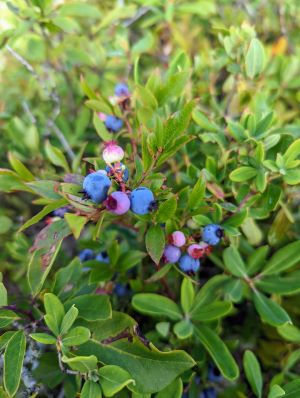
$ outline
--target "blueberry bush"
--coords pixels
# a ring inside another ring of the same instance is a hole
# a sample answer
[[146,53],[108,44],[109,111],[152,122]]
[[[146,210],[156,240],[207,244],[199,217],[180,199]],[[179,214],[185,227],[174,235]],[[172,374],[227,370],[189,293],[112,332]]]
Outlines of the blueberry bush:
[[0,288],[0,397],[133,398],[260,398],[300,398],[300,229],[299,225],[300,183],[300,40],[300,4],[298,0],[249,1],[227,0],[98,0],[11,0],[0,3],[0,92],[1,161],[0,178],[1,203],[0,208],[1,259]]

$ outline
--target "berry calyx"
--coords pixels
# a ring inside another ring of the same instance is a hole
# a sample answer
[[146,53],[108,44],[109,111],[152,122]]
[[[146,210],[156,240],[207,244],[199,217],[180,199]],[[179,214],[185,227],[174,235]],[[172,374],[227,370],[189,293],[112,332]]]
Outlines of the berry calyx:
[[107,209],[112,213],[119,215],[125,214],[129,209],[130,207],[130,201],[126,193],[118,191],[116,191],[109,195],[105,203]]
[[84,178],[83,183],[83,191],[85,199],[89,199],[98,204],[103,202],[106,199],[108,191],[111,185],[112,184],[110,180],[107,176],[105,170],[99,170],[99,171],[89,174]]
[[169,240],[169,242],[173,245],[178,247],[182,247],[186,243],[186,239],[184,233],[180,231],[175,231],[170,235]]
[[131,204],[130,208],[132,212],[139,215],[143,215],[147,214],[151,211],[156,207],[156,202],[154,198],[154,196],[152,192],[149,188],[144,187],[140,187],[135,189],[131,192],[130,198],[130,202]]
[[121,129],[123,125],[123,121],[117,117],[113,115],[108,115],[105,120],[105,125],[108,131],[112,133],[116,133],[117,132]]
[[181,255],[181,252],[179,248],[175,246],[171,245],[167,245],[164,250],[164,251],[163,255],[166,262],[171,263],[176,263],[179,259]]
[[200,263],[199,259],[195,259],[190,256],[191,255],[185,254],[179,259],[179,268],[184,272],[190,274],[194,274],[198,271],[200,267]]
[[119,146],[117,144],[115,141],[109,141],[104,144],[105,145],[105,149],[103,151],[102,156],[104,160],[107,164],[111,164],[116,162],[120,162],[123,158],[124,157],[124,153],[123,149]]
[[218,244],[223,236],[224,236],[224,232],[220,225],[214,224],[209,224],[204,227],[202,233],[202,240],[208,244],[214,246]]

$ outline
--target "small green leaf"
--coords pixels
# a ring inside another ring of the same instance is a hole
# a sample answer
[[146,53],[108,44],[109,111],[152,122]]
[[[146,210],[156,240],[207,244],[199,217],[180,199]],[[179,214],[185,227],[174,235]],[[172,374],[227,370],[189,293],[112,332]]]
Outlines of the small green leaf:
[[276,252],[267,263],[265,267],[262,272],[265,275],[277,274],[290,268],[297,264],[300,260],[300,242],[299,240],[289,244],[278,250]]
[[264,321],[274,326],[279,326],[283,325],[287,323],[292,323],[290,318],[286,311],[279,305],[256,290],[254,290],[253,299],[256,309],[263,321]]
[[158,393],[156,396],[156,398],[181,398],[183,393],[183,384],[181,378],[177,378],[170,384],[165,388],[159,392]]
[[149,315],[162,317],[166,317],[172,320],[180,320],[182,317],[181,311],[175,302],[168,298],[157,294],[149,293],[141,293],[139,294],[135,294],[132,300],[132,304],[135,309],[141,313]]
[[296,326],[289,324],[285,324],[285,325],[277,327],[277,330],[280,335],[286,340],[289,341],[296,343],[300,343],[300,331]]
[[223,257],[224,263],[226,267],[232,274],[233,275],[242,278],[247,278],[247,270],[245,265],[238,251],[234,246],[229,246],[231,247],[226,248],[223,253]]
[[239,369],[234,359],[229,351],[227,347],[217,334],[213,330],[206,326],[202,325],[194,330],[196,335],[209,353],[213,359],[218,368],[224,377],[229,380],[235,380],[239,375]]
[[190,209],[197,207],[202,200],[204,196],[205,192],[206,185],[205,181],[203,177],[200,177],[199,179],[193,188],[191,193],[189,196],[189,198],[188,205]]
[[156,215],[156,221],[159,223],[163,223],[167,221],[168,220],[173,218],[177,208],[177,201],[175,196],[173,196],[167,200],[160,205]]
[[263,71],[265,64],[265,53],[264,48],[260,41],[256,38],[253,38],[250,43],[248,50],[246,54],[245,61],[246,72],[247,76],[251,78],[252,79]]
[[241,182],[246,181],[256,176],[257,175],[257,171],[255,168],[247,166],[243,166],[241,167],[236,169],[230,173],[229,177],[232,181],[237,182]]
[[88,221],[87,217],[81,216],[71,213],[66,213],[64,216],[64,217],[70,228],[76,240],[77,239],[78,239],[81,233],[84,226],[87,222]]
[[131,384],[135,385],[135,382],[127,371],[120,367],[115,365],[107,365],[102,367],[99,371],[100,382],[103,392],[106,397],[112,397],[128,385]]
[[23,331],[17,331],[11,338],[8,342],[5,350],[4,357],[4,363],[3,378],[4,386],[6,391],[9,395],[11,397],[15,395],[19,387],[22,369],[26,346],[26,341],[25,336]]
[[201,308],[202,307],[197,307],[197,311],[193,310],[190,314],[193,320],[195,321],[210,322],[210,321],[218,319],[224,316],[230,312],[232,308],[232,304],[230,302],[226,301],[216,301],[210,304],[207,304]]
[[62,343],[66,346],[78,346],[84,343],[89,340],[90,336],[90,332],[89,329],[81,326],[77,326],[77,327],[71,329],[68,333],[64,335],[62,339]]
[[44,304],[46,312],[45,319],[46,322],[51,331],[56,335],[58,335],[60,330],[61,324],[62,321],[65,315],[65,312],[64,307],[59,299],[54,294],[50,293],[46,293],[44,296]]
[[84,294],[73,298],[68,300],[65,304],[66,311],[73,305],[75,305],[79,312],[78,316],[88,321],[104,320],[111,317],[111,307],[109,297],[105,295],[88,294]]
[[243,364],[246,376],[249,383],[254,393],[258,398],[262,398],[262,392],[263,382],[261,370],[260,365],[256,357],[252,351],[248,350],[244,352],[243,363]]
[[191,337],[193,333],[193,325],[189,320],[183,319],[175,324],[174,327],[174,332],[179,339],[185,339]]
[[33,333],[29,335],[31,336],[30,337],[36,341],[43,344],[56,344],[56,339],[54,336],[44,333]]
[[48,141],[46,141],[45,147],[45,151],[47,156],[51,163],[52,163],[57,166],[61,167],[67,172],[69,172],[69,166],[67,161],[63,153],[60,149],[55,147]]
[[26,166],[10,152],[9,151],[8,158],[10,163],[12,167],[23,180],[28,182],[36,180],[32,173],[28,170]]
[[152,225],[148,230],[147,232],[145,241],[147,250],[150,256],[155,263],[158,264],[162,256],[165,245],[165,235],[162,229],[159,225]]
[[78,315],[78,309],[77,309],[74,304],[67,312],[62,320],[60,331],[60,334],[64,334],[68,332],[71,327],[76,319]]
[[0,328],[3,328],[7,326],[16,320],[20,318],[19,317],[17,314],[10,310],[1,310],[0,308]]
[[101,388],[99,384],[95,382],[90,380],[86,380],[81,391],[80,398],[102,398],[102,393]]
[[78,371],[82,373],[87,373],[92,370],[96,369],[98,360],[96,356],[94,355],[91,355],[87,356],[77,356],[70,358],[69,358],[65,356],[62,357],[62,362],[63,362],[70,366],[71,369]]
[[193,304],[194,299],[195,295],[194,287],[190,280],[184,277],[181,286],[181,306],[184,312],[184,313],[188,313]]

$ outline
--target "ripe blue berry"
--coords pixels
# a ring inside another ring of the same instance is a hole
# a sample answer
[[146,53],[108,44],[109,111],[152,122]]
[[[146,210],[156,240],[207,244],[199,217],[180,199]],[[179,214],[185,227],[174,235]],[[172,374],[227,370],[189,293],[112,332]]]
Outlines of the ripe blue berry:
[[184,254],[179,260],[179,268],[184,272],[191,273],[189,272],[194,273],[198,271],[200,267],[200,262],[198,259],[194,259],[190,256],[188,254]]
[[108,115],[105,120],[105,125],[107,129],[111,132],[117,132],[121,129],[123,125],[123,121],[115,116],[113,115]]
[[119,215],[125,214],[129,209],[130,207],[130,201],[127,194],[123,192],[117,191],[116,191],[109,195],[105,203],[107,209],[112,213]]
[[128,97],[130,94],[129,89],[126,83],[120,82],[122,83],[118,83],[115,87],[115,95],[119,97]]
[[60,217],[60,218],[64,218],[64,214],[68,212],[69,211],[67,207],[62,207],[60,208],[59,208],[53,211],[53,216]]
[[179,248],[175,246],[171,245],[167,245],[164,250],[164,253],[163,253],[165,260],[169,263],[176,263],[179,259],[181,255],[181,252]]
[[209,224],[203,228],[202,235],[202,240],[208,244],[214,246],[218,244],[223,236],[223,230],[219,225],[213,224]]
[[104,252],[101,252],[94,258],[98,261],[102,263],[107,263],[108,265],[110,261],[108,256],[107,252],[103,251]]
[[[114,167],[115,171],[115,173],[122,175],[122,179],[125,183],[128,181],[129,177],[129,171],[127,167],[122,163],[119,163],[119,165]],[[112,167],[111,168],[108,164],[105,169],[109,176],[113,176],[114,175]]]
[[87,260],[92,260],[94,258],[94,254],[93,250],[89,249],[86,249],[82,250],[79,254],[79,256],[78,256],[81,261],[82,262],[89,261]]
[[217,394],[216,390],[212,387],[210,387],[205,389],[201,392],[200,397],[201,398],[217,398]]
[[209,365],[208,370],[208,380],[212,382],[219,382],[223,380],[223,378],[220,372],[215,366],[211,365]]
[[139,215],[144,215],[149,213],[155,206],[155,201],[154,196],[152,192],[149,188],[144,187],[140,187],[135,189],[131,192],[130,198],[131,206],[131,208],[130,206],[132,212]]
[[83,183],[83,187],[84,197],[90,199],[95,203],[101,203],[106,199],[108,191],[111,185],[111,181],[107,176],[105,170],[101,170],[90,174],[85,177]]

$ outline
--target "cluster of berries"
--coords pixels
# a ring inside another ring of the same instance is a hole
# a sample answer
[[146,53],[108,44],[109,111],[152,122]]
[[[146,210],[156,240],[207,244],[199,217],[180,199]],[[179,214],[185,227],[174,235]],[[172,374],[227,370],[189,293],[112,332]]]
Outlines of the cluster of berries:
[[[212,247],[218,244],[223,236],[223,229],[219,225],[213,224],[209,224],[203,228],[202,235],[202,242],[198,243],[192,243],[190,239],[187,240],[183,232],[179,231],[174,231],[169,237],[169,243],[164,250],[164,260],[169,263],[179,263],[179,268],[184,272],[188,274],[195,274],[199,269],[201,264],[199,259],[211,253]],[[186,249],[187,253],[183,255],[181,249]]]
[[[125,214],[130,210],[134,213],[140,215],[146,215],[156,207],[156,202],[153,193],[149,188],[143,187],[139,187],[131,191],[125,186],[129,176],[129,172],[127,168],[121,161],[124,156],[124,150],[114,141],[105,142],[105,148],[103,152],[103,158],[107,165],[105,169],[90,173],[84,178],[82,190],[85,199],[89,199],[97,204],[103,203],[108,211],[114,214],[119,215]],[[112,184],[112,180],[116,181],[119,186],[120,190],[107,194]]]
[[[123,123],[122,119],[119,118],[114,115],[106,115],[102,113],[98,113],[99,119],[103,121],[107,129],[110,133],[115,133],[119,131],[123,127]],[[124,83],[120,83],[115,86],[115,96],[116,97],[112,98],[112,101],[118,103],[123,109],[130,97],[130,92],[128,86]]]
[[92,250],[90,249],[83,249],[79,254],[79,259],[83,262],[91,260],[95,260],[100,262],[102,263],[106,263],[108,264],[110,260],[109,259],[107,252],[103,251],[97,254]]

